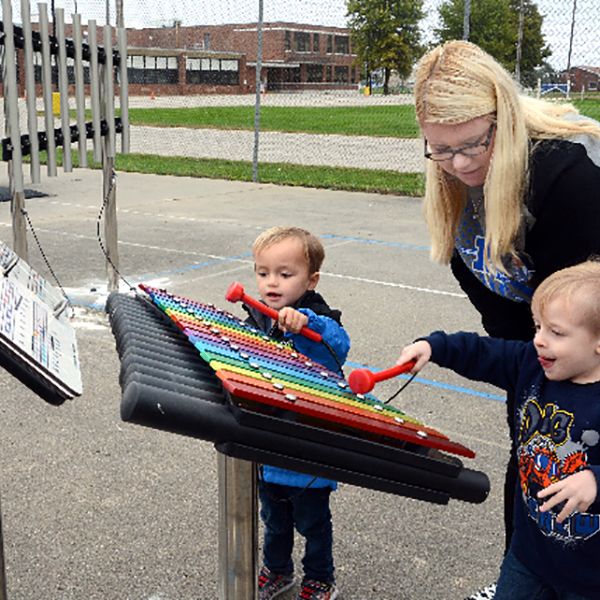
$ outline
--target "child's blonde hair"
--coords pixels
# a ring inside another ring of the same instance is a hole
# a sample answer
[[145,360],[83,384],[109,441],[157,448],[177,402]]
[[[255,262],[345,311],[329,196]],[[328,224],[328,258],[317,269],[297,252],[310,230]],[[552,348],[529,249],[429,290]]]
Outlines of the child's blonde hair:
[[544,280],[537,288],[532,299],[532,309],[542,315],[545,309],[550,302],[557,298],[564,298],[568,304],[575,298],[577,303],[577,320],[595,335],[600,333],[600,260],[588,260],[588,261],[557,271]]
[[[600,125],[591,120],[565,120],[567,113],[578,113],[571,104],[557,104],[522,96],[518,85],[497,61],[474,44],[464,41],[450,41],[435,48],[421,58],[416,67],[414,92],[417,119],[421,126],[426,123],[447,124],[460,124],[479,117],[485,117],[496,122],[493,152],[484,187],[485,211],[485,257],[496,270],[505,271],[500,257],[514,252],[514,244],[521,222],[523,200],[528,188],[529,152],[529,139],[564,138],[585,134],[600,137]],[[443,263],[449,262],[453,252],[458,224],[466,201],[466,186],[443,170],[439,163],[427,160],[424,212],[431,238],[431,254],[433,259]]]
[[252,252],[254,256],[273,244],[277,243],[289,238],[297,238],[302,244],[305,258],[309,268],[309,274],[311,274],[319,272],[325,256],[324,247],[318,238],[306,230],[298,227],[289,227],[277,226],[266,230],[259,235],[254,242],[252,248]]

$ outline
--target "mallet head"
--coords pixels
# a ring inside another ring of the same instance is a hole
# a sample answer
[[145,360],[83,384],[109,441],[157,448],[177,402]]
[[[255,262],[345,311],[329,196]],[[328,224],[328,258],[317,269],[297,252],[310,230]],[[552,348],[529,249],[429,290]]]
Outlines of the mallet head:
[[242,284],[238,282],[233,282],[228,288],[225,296],[226,300],[234,303],[242,300],[244,296],[244,288]]
[[375,379],[373,373],[366,369],[356,369],[351,372],[348,378],[348,382],[352,391],[357,394],[364,394],[370,392],[373,388],[375,384]]

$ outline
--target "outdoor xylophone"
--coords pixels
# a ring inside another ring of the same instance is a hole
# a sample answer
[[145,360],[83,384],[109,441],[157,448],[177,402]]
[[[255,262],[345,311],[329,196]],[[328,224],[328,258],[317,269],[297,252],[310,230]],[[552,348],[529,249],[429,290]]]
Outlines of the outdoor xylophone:
[[[225,455],[313,474],[360,486],[441,504],[453,498],[471,502],[483,502],[489,491],[489,480],[484,473],[464,468],[458,456],[473,458],[474,452],[371,395],[355,394],[343,378],[299,353],[289,344],[275,341],[224,310],[141,284],[144,294],[128,295],[113,293],[108,299],[107,307],[121,362],[120,382],[122,389],[121,413],[123,420],[210,441]],[[229,300],[243,299],[232,295],[230,287]]]

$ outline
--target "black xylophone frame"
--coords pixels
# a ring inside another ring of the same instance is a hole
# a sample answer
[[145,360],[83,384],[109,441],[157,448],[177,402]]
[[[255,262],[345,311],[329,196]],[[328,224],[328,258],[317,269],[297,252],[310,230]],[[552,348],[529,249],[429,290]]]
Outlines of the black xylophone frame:
[[[237,580],[238,595],[234,592],[220,594],[218,598],[254,598],[256,586],[256,481],[254,463],[265,463],[333,479],[350,484],[439,504],[447,504],[450,498],[471,502],[483,502],[489,493],[489,480],[484,473],[464,468],[460,459],[425,448],[394,447],[358,437],[298,423],[291,419],[243,410],[234,405],[212,369],[174,323],[145,296],[113,293],[108,297],[107,308],[121,363],[120,382],[122,390],[121,417],[125,421],[213,442],[219,454],[219,521],[220,586],[228,585],[223,580]],[[248,533],[243,542],[228,540],[228,533],[244,527]],[[241,555],[249,556],[248,563],[233,566],[227,561]],[[221,543],[246,544],[246,548],[223,549]],[[253,489],[251,495],[244,498],[239,494],[244,487]],[[247,583],[239,581],[247,573]],[[241,522],[230,521],[241,516]],[[239,502],[246,506],[241,512]]]

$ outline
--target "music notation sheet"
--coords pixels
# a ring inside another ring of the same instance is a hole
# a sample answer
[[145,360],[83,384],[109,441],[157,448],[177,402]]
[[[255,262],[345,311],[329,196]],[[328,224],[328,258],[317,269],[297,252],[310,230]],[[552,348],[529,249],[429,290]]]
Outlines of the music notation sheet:
[[0,363],[24,383],[50,402],[57,403],[82,394],[82,384],[75,331],[70,321],[67,299],[4,244],[0,242]]

